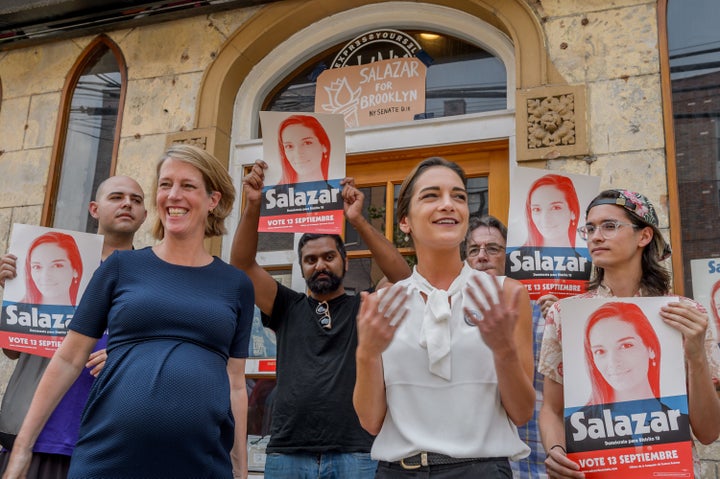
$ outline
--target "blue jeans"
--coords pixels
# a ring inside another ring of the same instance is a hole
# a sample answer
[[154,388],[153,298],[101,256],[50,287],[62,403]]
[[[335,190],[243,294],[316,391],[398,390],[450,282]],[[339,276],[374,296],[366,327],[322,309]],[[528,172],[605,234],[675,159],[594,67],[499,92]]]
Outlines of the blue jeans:
[[371,459],[369,453],[313,453],[291,454],[269,453],[266,458],[264,479],[370,479],[374,478],[377,466],[377,462]]

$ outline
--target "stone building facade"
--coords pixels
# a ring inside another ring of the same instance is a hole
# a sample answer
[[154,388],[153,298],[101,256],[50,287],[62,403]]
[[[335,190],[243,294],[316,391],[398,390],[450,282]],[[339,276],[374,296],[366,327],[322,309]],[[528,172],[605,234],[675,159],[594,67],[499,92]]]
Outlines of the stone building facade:
[[[328,48],[374,28],[429,28],[482,44],[505,62],[508,76],[507,109],[491,114],[428,120],[426,126],[389,128],[386,133],[365,129],[348,132],[348,155],[356,155],[370,170],[380,151],[389,151],[384,164],[391,168],[395,150],[422,149],[504,139],[507,143],[507,163],[601,177],[601,187],[629,187],[644,192],[658,208],[662,230],[678,253],[685,238],[680,232],[673,138],[669,136],[667,84],[663,71],[663,17],[666,2],[653,0],[468,0],[383,1],[371,0],[283,0],[260,5],[117,29],[0,51],[0,251],[6,251],[12,223],[46,224],[61,150],[59,129],[70,76],[98,38],[122,57],[127,73],[113,172],[136,177],[147,193],[152,191],[155,166],[166,145],[176,140],[200,143],[226,163],[238,186],[244,165],[255,159],[259,146],[257,113],[281,79]],[[704,479],[720,478],[720,444],[700,448],[704,461]],[[150,217],[136,237],[136,247],[151,245],[154,214],[149,200]],[[505,186],[490,192],[491,207],[508,201],[507,168]],[[672,261],[679,291],[689,274],[681,258]],[[213,251],[228,260],[229,237],[210,244]],[[0,359],[0,385],[3,389],[14,365]],[[535,115],[541,104],[551,121],[545,122]],[[696,172],[711,182],[716,172]],[[709,234],[690,242],[718,240]],[[570,133],[554,134],[562,124]],[[679,98],[674,106],[680,112],[684,103]],[[677,131],[677,142],[688,132]],[[707,80],[718,89],[718,79]],[[237,221],[237,210],[229,226]]]

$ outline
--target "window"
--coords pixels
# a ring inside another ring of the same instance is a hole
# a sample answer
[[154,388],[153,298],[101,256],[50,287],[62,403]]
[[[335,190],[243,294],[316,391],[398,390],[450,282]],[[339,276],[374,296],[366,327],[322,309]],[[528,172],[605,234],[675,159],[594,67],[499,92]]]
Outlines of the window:
[[94,195],[99,183],[111,175],[117,147],[119,116],[123,94],[123,73],[115,51],[111,47],[107,39],[100,37],[86,52],[78,63],[73,77],[66,88],[66,111],[59,129],[65,133],[58,156],[63,159],[55,164],[52,193],[56,194],[50,207],[52,212],[48,223],[56,227],[89,232],[97,232],[97,222],[87,212],[87,205]]
[[[506,69],[502,62],[489,52],[449,35],[410,30],[403,31],[413,37],[422,48],[421,58],[428,64],[426,83],[426,110],[424,118],[434,118],[505,109],[507,104]],[[343,48],[344,44],[338,44],[312,59],[290,74],[286,78],[267,99],[263,109],[275,111],[313,111],[315,99],[315,80],[322,71],[330,66],[337,53]],[[371,52],[365,56],[370,59],[378,57]]]
[[720,219],[720,128],[718,122],[720,118],[720,30],[716,27],[720,21],[720,11],[715,0],[698,0],[690,3],[679,0],[668,0],[667,8],[668,51],[670,71],[675,139],[678,196],[682,230],[682,245],[684,272],[684,295],[693,296],[689,261],[693,259],[720,257],[720,230],[717,226]]

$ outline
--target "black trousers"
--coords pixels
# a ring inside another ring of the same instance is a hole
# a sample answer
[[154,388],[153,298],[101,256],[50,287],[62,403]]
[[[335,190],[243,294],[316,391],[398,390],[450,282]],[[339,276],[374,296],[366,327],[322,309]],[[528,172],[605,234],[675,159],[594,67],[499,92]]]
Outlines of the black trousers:
[[417,469],[406,470],[399,463],[379,462],[375,479],[430,479],[503,479],[512,479],[512,473],[508,459],[498,459],[493,459],[454,464],[424,466]]

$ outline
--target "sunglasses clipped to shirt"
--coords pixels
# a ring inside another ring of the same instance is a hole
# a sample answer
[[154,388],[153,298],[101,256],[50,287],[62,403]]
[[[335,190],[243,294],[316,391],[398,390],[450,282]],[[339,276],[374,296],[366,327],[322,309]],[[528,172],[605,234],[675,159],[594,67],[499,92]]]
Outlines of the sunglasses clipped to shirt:
[[332,319],[330,314],[328,302],[326,301],[322,301],[317,305],[315,309],[315,313],[318,314],[320,324],[323,328],[328,330],[332,328]]

